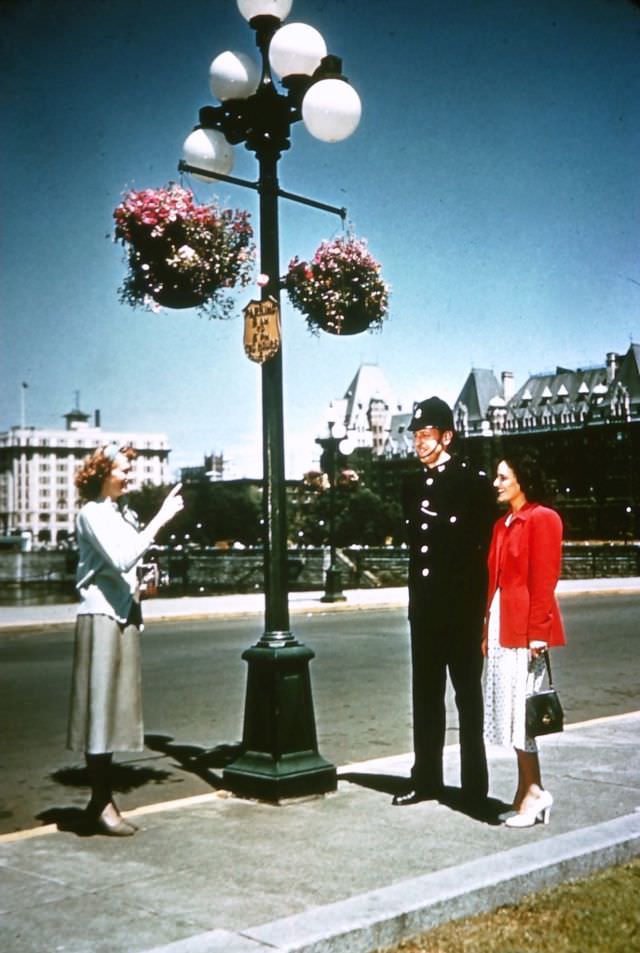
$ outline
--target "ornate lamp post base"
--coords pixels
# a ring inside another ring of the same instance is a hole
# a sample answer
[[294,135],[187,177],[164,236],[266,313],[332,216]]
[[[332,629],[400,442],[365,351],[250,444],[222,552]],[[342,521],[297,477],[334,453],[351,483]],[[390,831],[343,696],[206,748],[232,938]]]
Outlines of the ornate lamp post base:
[[224,784],[236,795],[273,801],[312,794],[322,794],[335,790],[337,786],[336,768],[318,753],[309,668],[309,663],[316,653],[293,640],[279,645],[263,641],[243,652],[248,668],[242,753],[223,773]]
[[325,576],[325,591],[320,601],[324,603],[332,603],[346,601],[346,597],[342,590],[340,569],[334,566],[330,566],[326,571]]

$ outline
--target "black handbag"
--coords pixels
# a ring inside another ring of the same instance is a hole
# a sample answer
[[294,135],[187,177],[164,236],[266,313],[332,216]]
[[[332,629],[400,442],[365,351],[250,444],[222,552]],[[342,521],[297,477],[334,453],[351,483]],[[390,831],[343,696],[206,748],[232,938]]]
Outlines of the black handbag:
[[543,654],[546,665],[548,680],[548,689],[528,695],[526,699],[526,736],[531,737],[563,731],[564,714],[558,694],[553,685],[549,654],[546,649]]

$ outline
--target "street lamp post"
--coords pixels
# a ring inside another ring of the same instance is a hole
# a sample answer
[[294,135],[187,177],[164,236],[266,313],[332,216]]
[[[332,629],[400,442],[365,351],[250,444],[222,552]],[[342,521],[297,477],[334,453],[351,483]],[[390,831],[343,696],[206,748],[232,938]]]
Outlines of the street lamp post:
[[[262,300],[280,304],[278,197],[284,197],[342,215],[346,211],[279,189],[278,160],[290,146],[290,125],[302,119],[310,133],[323,141],[338,141],[350,135],[360,121],[360,99],[341,74],[341,60],[326,55],[325,42],[316,30],[298,22],[282,26],[293,0],[237,0],[238,8],[253,30],[261,58],[260,69],[246,55],[227,52],[215,58],[210,69],[211,89],[222,105],[201,108],[199,125],[186,140],[180,169],[205,179],[212,178],[255,189],[259,193],[261,270],[268,278],[262,289]],[[318,753],[310,680],[308,666],[315,653],[294,638],[289,624],[283,410],[282,347],[262,367],[264,564],[265,630],[258,642],[242,654],[248,665],[242,746],[239,757],[223,771],[226,785],[237,794],[274,800],[336,789],[336,769]],[[250,182],[230,176],[233,160],[231,145],[242,143],[257,156],[259,181]],[[279,76],[284,91],[278,91],[271,70]]]
[[322,458],[321,463],[322,469],[327,475],[329,483],[329,518],[328,523],[330,555],[330,562],[325,573],[325,591],[320,601],[327,603],[345,601],[346,597],[342,591],[341,572],[337,561],[335,531],[337,471],[338,460],[340,455],[339,446],[345,437],[344,433],[334,434],[335,420],[328,420],[328,436],[316,438],[316,443],[322,447]]

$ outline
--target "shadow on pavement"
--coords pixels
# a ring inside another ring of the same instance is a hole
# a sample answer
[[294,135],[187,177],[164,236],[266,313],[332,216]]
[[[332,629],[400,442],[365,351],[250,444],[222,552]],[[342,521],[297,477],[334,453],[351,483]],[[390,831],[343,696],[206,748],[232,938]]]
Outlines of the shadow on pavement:
[[[464,797],[461,789],[446,785],[437,801],[452,810],[484,823],[494,826],[499,826],[498,814],[507,810],[511,807],[502,801],[491,797],[482,802],[469,803]],[[410,779],[404,776],[355,772],[338,773],[338,780],[345,781],[392,796],[404,793],[410,788]]]
[[[236,758],[240,749],[240,743],[231,744],[225,743],[210,749],[176,743],[170,735],[148,734],[145,738],[145,744],[151,750],[174,759],[180,768],[197,776],[214,789],[222,788],[222,776],[214,770],[222,769]],[[111,771],[112,786],[115,793],[127,793],[150,784],[162,784],[172,778],[172,771],[137,763],[122,763],[114,762]],[[41,812],[35,817],[44,824],[55,824],[59,830],[74,833],[80,836],[91,836],[96,833],[95,824],[88,819],[83,809],[72,807],[52,807]],[[60,768],[51,774],[52,780],[68,788],[86,788],[88,798],[89,780],[86,765]]]
[[72,807],[64,808],[51,808],[41,812],[35,817],[46,825],[52,824],[56,825],[59,831],[69,832],[81,837],[88,837],[96,834],[96,829],[95,822],[89,819],[87,815],[83,809]]
[[222,743],[212,748],[206,749],[198,746],[175,743],[172,736],[155,734],[149,734],[145,736],[145,745],[152,750],[174,759],[182,769],[195,775],[216,790],[222,787],[222,776],[214,771],[222,769],[235,760],[241,748],[240,743]]
[[405,776],[397,776],[386,774],[379,774],[359,772],[338,772],[338,780],[346,781],[393,796],[407,791],[411,783],[409,778]]
[[[154,768],[144,765],[114,762],[111,769],[111,778],[113,790],[120,793],[127,793],[150,783],[161,783],[171,778],[171,772]],[[75,766],[57,770],[51,774],[52,780],[66,787],[80,787],[89,788],[89,777],[85,766]]]
[[[171,772],[143,765],[114,762],[110,773],[114,792],[127,793],[151,783],[160,784],[172,778]],[[46,824],[55,824],[59,830],[75,833],[79,836],[90,836],[96,833],[95,824],[88,819],[83,809],[72,807],[51,807],[36,815],[36,819]],[[89,796],[89,778],[86,766],[75,766],[58,769],[50,775],[53,781],[68,788],[87,788],[87,801]]]
[[489,797],[483,801],[470,803],[464,797],[461,788],[445,786],[438,800],[442,804],[452,810],[492,826],[498,826],[502,823],[498,819],[498,815],[502,812],[508,810],[511,806],[498,799]]

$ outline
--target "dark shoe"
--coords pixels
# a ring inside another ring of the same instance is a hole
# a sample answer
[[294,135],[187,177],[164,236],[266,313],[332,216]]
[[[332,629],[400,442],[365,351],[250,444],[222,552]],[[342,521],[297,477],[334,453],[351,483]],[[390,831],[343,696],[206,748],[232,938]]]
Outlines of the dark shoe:
[[430,792],[419,790],[411,790],[405,793],[394,796],[392,802],[393,806],[410,806],[424,801],[435,800],[439,797],[437,792]]
[[461,795],[461,799],[463,804],[468,807],[481,809],[486,807],[488,802],[488,795],[485,791],[481,793],[472,791],[467,791],[463,789]]
[[495,816],[495,810],[491,805],[490,801],[487,795],[466,795],[463,793],[461,804],[461,809],[474,819],[483,820],[492,820]]

